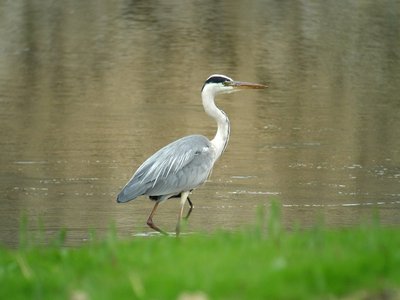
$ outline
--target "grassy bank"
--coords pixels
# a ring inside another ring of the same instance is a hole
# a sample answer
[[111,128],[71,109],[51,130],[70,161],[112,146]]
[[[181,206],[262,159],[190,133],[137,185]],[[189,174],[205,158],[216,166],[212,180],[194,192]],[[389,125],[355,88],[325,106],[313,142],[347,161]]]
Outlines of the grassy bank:
[[400,299],[400,228],[381,228],[378,223],[343,229],[326,229],[321,225],[313,229],[285,231],[280,228],[279,218],[261,219],[258,225],[240,232],[219,232],[211,234],[197,234],[185,235],[178,239],[164,236],[133,238],[129,240],[118,240],[112,233],[107,239],[76,248],[67,248],[60,246],[25,246],[18,249],[0,249],[0,299],[183,299],[197,296],[201,299]]

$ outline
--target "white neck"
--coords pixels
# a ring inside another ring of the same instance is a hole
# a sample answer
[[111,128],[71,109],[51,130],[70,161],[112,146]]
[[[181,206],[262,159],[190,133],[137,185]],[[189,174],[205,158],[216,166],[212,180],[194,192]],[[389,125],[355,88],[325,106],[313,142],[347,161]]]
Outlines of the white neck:
[[230,131],[230,125],[229,120],[225,113],[216,106],[214,100],[214,92],[208,89],[204,89],[202,92],[202,100],[205,111],[207,114],[216,120],[218,127],[217,132],[215,136],[211,141],[211,143],[215,151],[216,156],[214,161],[216,161],[221,155],[225,149],[227,145],[229,139]]

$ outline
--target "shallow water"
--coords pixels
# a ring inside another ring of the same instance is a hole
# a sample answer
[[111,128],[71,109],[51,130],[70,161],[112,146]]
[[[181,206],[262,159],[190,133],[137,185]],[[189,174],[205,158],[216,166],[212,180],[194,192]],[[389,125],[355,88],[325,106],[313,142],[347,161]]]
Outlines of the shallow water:
[[[144,198],[125,204],[116,204],[115,198],[120,189],[144,160],[162,146],[184,135],[199,133],[212,138],[216,130],[214,122],[204,114],[199,93],[204,80],[212,73],[222,73],[239,80],[267,83],[270,88],[264,91],[250,91],[219,97],[218,104],[230,117],[232,128],[230,142],[226,151],[216,166],[209,181],[191,195],[195,208],[185,231],[191,232],[238,228],[254,223],[257,207],[269,207],[271,199],[279,199],[283,205],[283,220],[286,226],[309,226],[322,218],[329,226],[345,226],[362,222],[377,212],[383,224],[400,225],[400,5],[396,2],[319,3],[255,1],[186,1],[179,3],[160,1],[71,1],[67,3],[50,1],[7,1],[0,4],[0,196],[0,243],[15,246],[22,214],[28,218],[28,231],[34,235],[39,230],[51,238],[61,228],[68,229],[67,244],[74,245],[87,241],[91,229],[102,235],[114,223],[118,234],[124,236],[145,235],[149,230],[145,222],[153,204]],[[161,205],[153,220],[168,231],[174,230],[178,211],[178,201],[172,200]]]

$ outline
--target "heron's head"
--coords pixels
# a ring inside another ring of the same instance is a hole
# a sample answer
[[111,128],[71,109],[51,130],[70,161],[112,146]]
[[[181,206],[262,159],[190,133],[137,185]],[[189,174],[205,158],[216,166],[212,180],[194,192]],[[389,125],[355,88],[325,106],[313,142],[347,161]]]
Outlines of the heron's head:
[[231,78],[224,75],[214,74],[209,77],[205,82],[202,88],[202,93],[206,92],[214,95],[226,93],[230,93],[241,90],[246,89],[262,89],[267,87],[266,85],[254,83],[247,82],[235,81]]

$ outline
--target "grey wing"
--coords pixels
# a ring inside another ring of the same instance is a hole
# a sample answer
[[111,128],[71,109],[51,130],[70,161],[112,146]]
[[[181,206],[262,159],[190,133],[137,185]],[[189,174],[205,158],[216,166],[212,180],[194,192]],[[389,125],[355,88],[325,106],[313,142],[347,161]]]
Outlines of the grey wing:
[[213,166],[215,156],[209,140],[205,137],[200,135],[192,135],[180,139],[166,146],[155,153],[142,164],[117,197],[117,202],[125,202],[133,199],[141,195],[158,196],[165,196],[165,198],[187,191],[194,189],[205,181],[209,175]]

